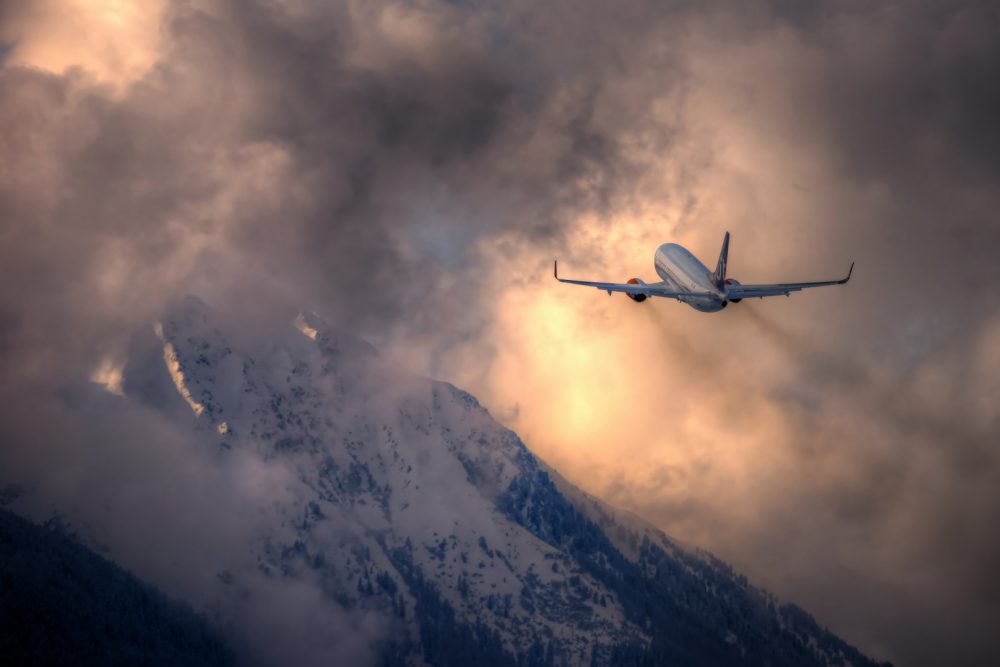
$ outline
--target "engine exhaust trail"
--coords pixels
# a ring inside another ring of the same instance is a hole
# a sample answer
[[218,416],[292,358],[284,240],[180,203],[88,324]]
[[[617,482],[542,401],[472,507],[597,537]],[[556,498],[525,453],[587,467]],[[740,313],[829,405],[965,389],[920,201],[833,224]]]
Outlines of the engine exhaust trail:
[[782,350],[787,351],[799,365],[806,385],[810,387],[825,384],[841,390],[840,398],[857,406],[857,414],[869,414],[887,423],[898,433],[907,437],[919,436],[931,441],[950,458],[963,467],[972,469],[980,465],[992,464],[995,456],[991,451],[989,433],[979,429],[960,405],[953,414],[942,414],[917,393],[910,378],[899,379],[898,374],[890,375],[895,379],[890,382],[869,367],[830,348],[821,348],[815,340],[798,336],[772,318],[756,309],[746,308],[742,315]]

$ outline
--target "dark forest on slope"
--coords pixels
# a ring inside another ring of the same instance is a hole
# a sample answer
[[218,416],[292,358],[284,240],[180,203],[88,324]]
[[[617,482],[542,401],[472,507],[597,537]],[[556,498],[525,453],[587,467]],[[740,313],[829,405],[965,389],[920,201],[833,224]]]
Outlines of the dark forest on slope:
[[230,665],[235,662],[232,653],[207,622],[183,604],[174,601],[111,562],[76,542],[55,525],[37,526],[5,510],[0,510],[0,665],[180,665],[193,666]]

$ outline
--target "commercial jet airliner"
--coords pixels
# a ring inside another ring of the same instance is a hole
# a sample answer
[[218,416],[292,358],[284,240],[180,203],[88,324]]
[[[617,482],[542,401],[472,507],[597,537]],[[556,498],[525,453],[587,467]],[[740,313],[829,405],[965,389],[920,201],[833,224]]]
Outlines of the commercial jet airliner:
[[691,253],[680,245],[672,243],[660,245],[654,256],[654,268],[663,281],[648,284],[637,278],[633,278],[624,283],[607,283],[559,278],[557,261],[554,265],[555,278],[560,282],[594,287],[608,292],[625,292],[634,302],[642,302],[651,297],[673,298],[702,312],[718,312],[731,303],[737,303],[745,298],[778,296],[808,288],[844,284],[849,281],[854,265],[853,261],[846,277],[838,280],[796,283],[742,285],[739,281],[726,277],[730,233],[726,232],[716,268],[713,273]]

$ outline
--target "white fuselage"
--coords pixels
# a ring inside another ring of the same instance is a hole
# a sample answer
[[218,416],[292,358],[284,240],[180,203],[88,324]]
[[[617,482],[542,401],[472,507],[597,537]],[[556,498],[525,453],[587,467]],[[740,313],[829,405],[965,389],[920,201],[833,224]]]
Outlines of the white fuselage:
[[702,312],[715,312],[727,307],[727,295],[715,286],[711,279],[712,272],[691,253],[680,245],[672,243],[660,245],[654,256],[654,266],[659,277],[671,288],[679,292],[709,292],[715,296],[709,297],[700,296],[682,299],[685,303]]

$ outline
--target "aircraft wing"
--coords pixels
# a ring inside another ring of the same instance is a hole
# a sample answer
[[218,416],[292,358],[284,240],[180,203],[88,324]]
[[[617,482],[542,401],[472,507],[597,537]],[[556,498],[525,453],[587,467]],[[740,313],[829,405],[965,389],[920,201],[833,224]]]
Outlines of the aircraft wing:
[[611,283],[558,278],[557,261],[554,265],[554,276],[560,282],[593,287],[606,292],[610,295],[613,292],[620,292],[630,294],[662,297],[682,300],[686,297],[719,297],[719,295],[708,292],[679,292],[666,288],[663,283],[645,284],[621,283]]
[[744,285],[726,285],[729,299],[734,299],[776,296],[788,296],[791,292],[814,287],[844,284],[848,282],[853,271],[854,263],[852,263],[847,276],[838,280],[797,283]]

